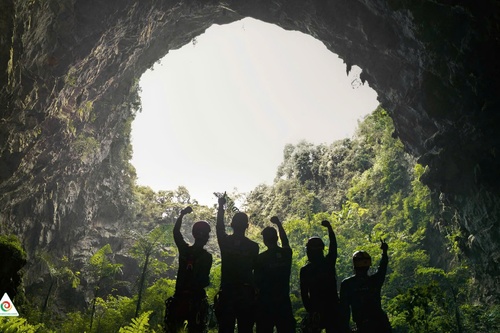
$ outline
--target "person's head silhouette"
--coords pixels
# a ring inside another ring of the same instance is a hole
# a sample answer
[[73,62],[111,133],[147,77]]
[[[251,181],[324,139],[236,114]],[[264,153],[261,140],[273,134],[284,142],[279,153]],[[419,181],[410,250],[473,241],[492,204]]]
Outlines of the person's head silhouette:
[[234,232],[234,234],[239,235],[243,235],[248,226],[248,215],[242,212],[237,212],[233,217],[231,222],[231,226]]
[[195,245],[197,246],[201,246],[203,247],[208,241],[211,228],[208,222],[204,221],[199,221],[195,223],[194,222],[192,229],[192,234],[195,240]]
[[352,259],[353,261],[353,265],[356,275],[360,274],[362,275],[367,274],[368,271],[371,266],[371,256],[365,251],[360,250],[362,251],[358,251],[354,252]]
[[325,245],[321,238],[320,238],[316,236],[309,238],[306,244],[306,250],[308,259],[310,262],[314,262],[324,257],[324,253],[323,253]]
[[264,243],[268,248],[271,247],[277,246],[278,236],[276,229],[272,227],[268,226],[269,227],[264,228],[262,232],[260,233],[262,234]]

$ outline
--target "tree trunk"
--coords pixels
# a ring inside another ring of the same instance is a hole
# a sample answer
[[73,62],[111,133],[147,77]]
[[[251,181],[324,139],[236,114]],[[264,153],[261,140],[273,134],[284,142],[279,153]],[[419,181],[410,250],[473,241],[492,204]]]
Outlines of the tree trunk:
[[135,317],[138,317],[140,310],[142,300],[142,296],[145,282],[149,260],[150,255],[149,251],[146,255],[144,264],[139,284],[138,295],[138,299],[136,308]]

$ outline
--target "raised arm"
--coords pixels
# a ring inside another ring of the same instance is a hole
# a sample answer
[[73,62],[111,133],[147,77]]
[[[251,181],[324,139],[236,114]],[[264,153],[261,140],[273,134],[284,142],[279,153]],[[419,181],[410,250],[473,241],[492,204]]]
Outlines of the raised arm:
[[184,215],[188,214],[192,212],[192,208],[189,206],[181,210],[179,217],[177,219],[173,229],[173,235],[175,243],[178,247],[182,246],[185,242],[183,237],[181,233],[181,226]]
[[216,234],[219,242],[220,244],[220,240],[226,236],[224,220],[224,206],[226,203],[225,193],[224,195],[218,198],[218,208],[217,215],[216,230]]
[[380,272],[380,274],[384,276],[385,277],[387,271],[388,261],[388,255],[387,253],[388,249],[388,245],[385,241],[381,239],[381,244],[380,248],[382,251],[382,256],[377,273]]
[[337,258],[337,242],[335,234],[331,225],[329,221],[325,220],[321,222],[322,226],[323,226],[328,229],[329,239],[329,247],[328,256],[329,256],[336,260]]
[[289,242],[285,231],[283,227],[281,222],[278,217],[274,216],[271,219],[271,223],[275,224],[276,225],[278,229],[279,235],[281,241],[282,247],[287,248],[289,248]]

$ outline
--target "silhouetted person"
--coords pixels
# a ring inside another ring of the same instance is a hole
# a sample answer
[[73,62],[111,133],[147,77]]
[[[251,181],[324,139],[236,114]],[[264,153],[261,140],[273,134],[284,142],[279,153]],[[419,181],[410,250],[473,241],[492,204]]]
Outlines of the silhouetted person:
[[215,306],[220,333],[234,332],[235,322],[237,322],[238,328],[238,333],[246,333],[253,332],[253,327],[255,320],[255,286],[254,282],[253,269],[259,250],[258,244],[252,241],[244,235],[248,226],[248,216],[244,213],[238,212],[232,217],[231,226],[233,230],[233,235],[228,235],[225,230],[224,219],[224,207],[226,200],[224,196],[219,198],[216,229],[217,237],[221,253],[221,283]]
[[278,247],[278,235],[275,228],[271,227],[264,228],[262,232],[263,240],[268,249],[264,252],[259,254],[254,270],[256,283],[259,293],[257,310],[256,333],[272,333],[275,326],[278,333],[291,333],[295,332],[295,320],[293,314],[290,298],[290,277],[292,261],[292,250],[289,245],[288,239],[281,223],[275,215],[270,221],[277,226],[282,247]]
[[320,332],[322,328],[328,332],[338,332],[340,325],[339,299],[337,291],[337,283],[336,274],[337,244],[336,237],[330,224],[328,221],[322,221],[321,225],[328,229],[329,239],[329,247],[328,254],[324,257],[324,244],[320,237],[313,237],[308,240],[306,247],[308,262],[300,271],[300,284],[302,301],[307,312],[307,316],[302,324],[303,328],[303,332]]
[[340,291],[340,297],[343,316],[343,327],[346,332],[350,332],[349,324],[351,312],[353,320],[356,324],[358,333],[386,333],[391,332],[391,327],[386,313],[382,310],[381,301],[381,289],[385,279],[388,263],[388,257],[387,253],[388,247],[387,243],[381,240],[382,257],[377,272],[372,275],[368,275],[368,271],[371,265],[371,257],[366,251],[356,251],[353,255],[353,263],[355,275],[348,278],[342,281]]
[[181,211],[173,229],[173,235],[175,243],[179,251],[179,266],[177,276],[174,296],[168,299],[165,320],[166,333],[176,333],[184,327],[184,321],[188,321],[188,332],[193,333],[206,332],[208,313],[208,305],[206,293],[204,288],[209,285],[209,275],[212,263],[212,255],[205,250],[204,248],[209,238],[209,234],[211,230],[210,225],[205,221],[199,221],[193,224],[192,231],[194,239],[194,244],[190,246],[184,239],[181,233],[181,227],[183,216],[192,212],[192,207],[187,207]]

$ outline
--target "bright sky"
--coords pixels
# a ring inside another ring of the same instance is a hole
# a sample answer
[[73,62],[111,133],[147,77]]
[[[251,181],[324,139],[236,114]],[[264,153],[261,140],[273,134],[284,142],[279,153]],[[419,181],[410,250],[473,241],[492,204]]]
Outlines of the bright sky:
[[180,185],[185,186],[199,203],[211,206],[217,202],[213,192],[249,192],[261,183],[272,184],[278,166],[282,161],[284,145],[288,143],[296,144],[303,139],[316,144],[325,143],[352,136],[359,120],[377,107],[376,93],[366,84],[361,86],[358,78],[360,70],[355,67],[348,78],[342,59],[332,53],[319,41],[303,33],[286,31],[276,26],[247,18],[228,25],[214,25],[194,41],[177,50],[172,51],[151,69],[144,73],[140,81],[143,111],[137,115],[132,127],[133,158],[131,162],[136,167],[139,184],[149,186],[155,190],[174,190]]

